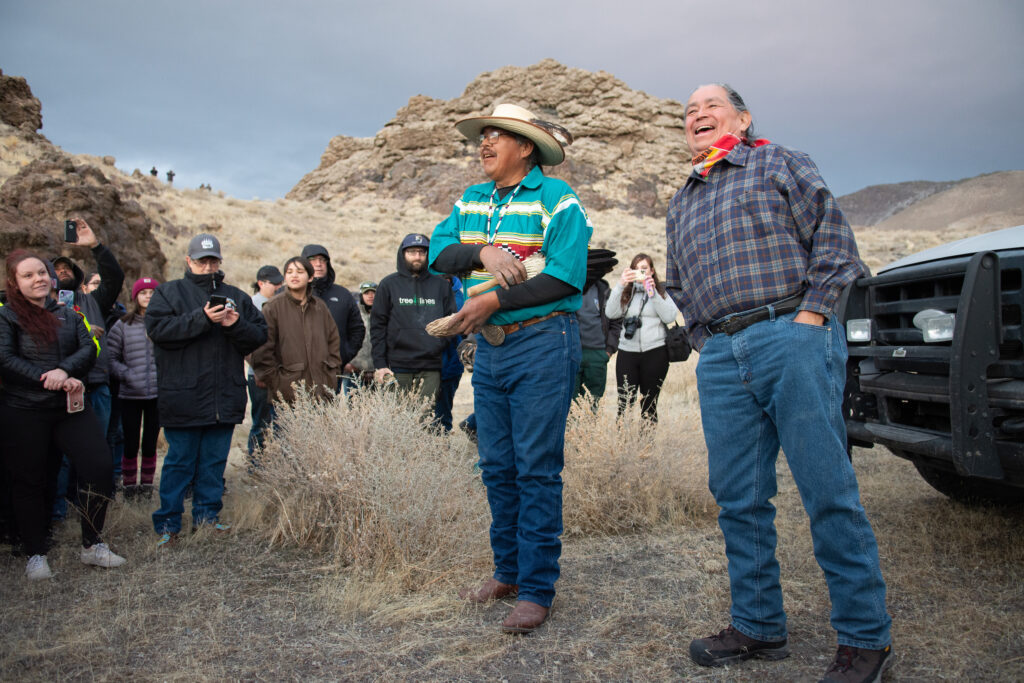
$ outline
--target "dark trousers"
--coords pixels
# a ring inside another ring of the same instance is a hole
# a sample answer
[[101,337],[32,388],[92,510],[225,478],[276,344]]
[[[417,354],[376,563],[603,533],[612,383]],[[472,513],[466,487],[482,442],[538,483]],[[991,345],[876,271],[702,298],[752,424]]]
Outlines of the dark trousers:
[[255,377],[250,375],[247,379],[248,392],[250,400],[252,422],[248,438],[247,449],[250,460],[256,450],[263,450],[265,431],[271,420],[271,404],[268,397],[268,392],[266,388],[257,386]]
[[667,348],[663,346],[658,348],[642,352],[630,352],[621,350],[617,353],[616,368],[616,378],[619,398],[618,411],[620,415],[636,400],[636,393],[638,389],[641,397],[641,410],[643,417],[657,423],[657,404],[662,384],[667,374],[669,364]]
[[[147,400],[121,399],[122,420],[124,431],[124,453],[122,461],[122,469],[123,485],[128,486],[153,484],[157,460],[157,444],[160,428],[157,398]],[[141,433],[141,467],[138,466]]]
[[584,389],[590,393],[593,408],[596,412],[599,400],[603,397],[606,387],[607,371],[609,356],[604,348],[584,348],[582,350],[582,357],[580,369],[577,375],[574,398],[583,395]]
[[453,421],[452,412],[455,394],[459,386],[462,374],[454,376],[456,377],[441,380],[434,407],[435,424],[440,425],[445,432],[450,432],[453,427]]
[[3,454],[12,488],[11,502],[18,530],[27,555],[45,555],[47,551],[47,530],[50,517],[47,491],[50,479],[57,469],[56,452],[64,452],[77,472],[82,501],[81,528],[83,546],[88,547],[98,542],[104,525],[107,504],[112,493],[112,466],[110,452],[98,419],[87,401],[84,412],[69,414],[64,409],[28,410],[0,406],[0,427],[8,442]]

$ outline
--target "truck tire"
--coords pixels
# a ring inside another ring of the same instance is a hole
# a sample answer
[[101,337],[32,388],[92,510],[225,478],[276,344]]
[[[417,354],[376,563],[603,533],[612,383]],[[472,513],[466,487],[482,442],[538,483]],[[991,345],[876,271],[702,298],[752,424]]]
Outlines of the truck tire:
[[1014,487],[998,481],[963,476],[951,471],[931,466],[914,460],[914,465],[924,480],[935,489],[954,500],[969,505],[1015,506],[1024,504],[1024,489]]

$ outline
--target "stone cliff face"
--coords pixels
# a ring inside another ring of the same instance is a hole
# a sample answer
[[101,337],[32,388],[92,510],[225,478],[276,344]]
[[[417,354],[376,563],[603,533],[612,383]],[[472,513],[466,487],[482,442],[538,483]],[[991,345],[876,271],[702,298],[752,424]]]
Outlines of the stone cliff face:
[[334,137],[329,144],[318,168],[305,176],[288,195],[289,199],[340,203],[365,192],[396,199],[418,199],[426,207],[446,214],[466,186],[486,180],[477,162],[477,146],[464,139],[453,127],[456,119],[489,114],[497,103],[507,102],[524,106],[542,118],[564,125],[576,137],[563,164],[544,171],[568,181],[591,211],[618,208],[640,216],[663,217],[670,199],[690,169],[683,125],[683,105],[675,101],[656,98],[630,88],[610,74],[570,68],[548,59],[529,67],[504,67],[477,77],[459,98],[443,101],[418,94],[373,138]]
[[[100,240],[111,248],[126,273],[127,287],[140,275],[162,274],[166,260],[152,231],[154,224],[136,201],[140,191],[127,179],[116,183],[107,178],[100,168],[78,163],[36,131],[42,127],[41,104],[33,95],[24,78],[7,76],[0,73],[0,134],[8,137],[6,144],[14,161],[1,164],[0,189],[0,254],[4,255],[17,248],[27,248],[47,257],[66,255],[77,261],[85,271],[95,266],[90,250],[63,243],[63,220],[79,214],[91,224]],[[103,164],[113,167],[113,157],[103,158]]]
[[166,260],[152,231],[152,223],[136,201],[122,198],[121,192],[96,167],[76,166],[71,159],[59,153],[52,153],[27,165],[0,188],[0,254],[6,254],[16,248],[27,248],[48,257],[66,255],[75,260],[85,271],[95,266],[90,250],[63,243],[63,220],[79,214],[94,228],[101,242],[111,248],[125,272],[127,286],[143,274],[162,273]]
[[41,102],[33,96],[25,78],[19,77],[6,76],[0,69],[0,120],[26,133],[34,133],[42,128]]

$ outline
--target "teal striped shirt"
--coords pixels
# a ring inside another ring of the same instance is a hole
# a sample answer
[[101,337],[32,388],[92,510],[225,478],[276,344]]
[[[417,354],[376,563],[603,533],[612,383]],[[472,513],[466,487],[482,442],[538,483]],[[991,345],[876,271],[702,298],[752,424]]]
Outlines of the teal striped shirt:
[[[578,197],[568,184],[562,180],[545,176],[538,166],[527,174],[514,198],[511,193],[501,200],[496,197],[491,220],[491,231],[495,229],[502,207],[511,201],[497,229],[493,245],[506,247],[523,259],[539,251],[545,256],[544,272],[582,291],[586,276],[587,247],[593,231],[592,225]],[[448,246],[455,244],[487,244],[487,219],[494,182],[487,182],[469,187],[455,204],[451,214],[435,228],[430,240],[430,264]],[[520,309],[498,311],[487,321],[492,324],[506,324],[525,320],[557,311],[575,312],[582,302],[581,293],[577,293],[552,302]],[[464,289],[490,279],[490,274],[479,268],[463,279]]]

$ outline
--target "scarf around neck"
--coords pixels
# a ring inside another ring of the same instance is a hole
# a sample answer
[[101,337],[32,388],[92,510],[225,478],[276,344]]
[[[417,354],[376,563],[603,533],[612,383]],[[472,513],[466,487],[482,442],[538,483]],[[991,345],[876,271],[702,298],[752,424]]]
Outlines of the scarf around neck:
[[[692,159],[693,171],[703,177],[707,177],[712,166],[724,158],[737,145],[743,142],[737,135],[727,133],[722,136],[706,150]],[[749,145],[757,148],[770,143],[767,139],[759,138]]]

